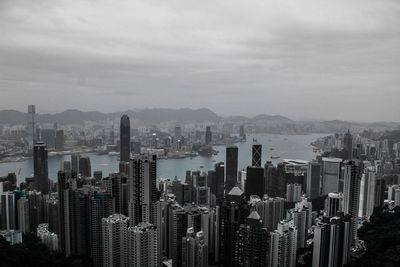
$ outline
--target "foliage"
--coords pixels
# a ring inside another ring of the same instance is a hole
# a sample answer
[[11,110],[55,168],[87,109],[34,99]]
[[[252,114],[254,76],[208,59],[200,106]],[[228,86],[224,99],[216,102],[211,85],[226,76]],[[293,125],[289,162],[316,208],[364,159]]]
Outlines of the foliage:
[[88,258],[84,256],[79,256],[65,257],[64,255],[50,251],[34,234],[27,234],[23,236],[23,244],[10,245],[4,238],[0,237],[0,261],[2,267],[17,267],[28,266],[32,267],[55,266],[65,267],[69,266],[80,267],[87,266],[89,267],[93,265]]

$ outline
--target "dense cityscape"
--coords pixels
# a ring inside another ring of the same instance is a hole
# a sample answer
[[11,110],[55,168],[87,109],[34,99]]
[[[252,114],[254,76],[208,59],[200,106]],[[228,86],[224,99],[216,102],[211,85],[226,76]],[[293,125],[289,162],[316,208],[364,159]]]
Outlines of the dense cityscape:
[[[35,105],[28,106],[28,120],[21,138],[23,145],[20,149],[33,155],[34,175],[17,184],[17,173],[12,173],[0,178],[1,206],[1,235],[13,246],[24,245],[33,234],[53,255],[62,255],[67,259],[78,257],[80,266],[309,266],[351,266],[368,254],[368,246],[358,233],[376,212],[398,214],[400,205],[399,164],[400,142],[382,138],[383,134],[365,131],[353,135],[350,131],[319,138],[312,143],[317,157],[313,160],[283,159],[275,166],[271,160],[262,161],[262,145],[254,138],[247,169],[238,169],[238,147],[234,144],[246,139],[246,125],[238,125],[236,133],[217,134],[210,129],[219,129],[216,125],[205,126],[203,131],[183,130],[181,125],[170,125],[171,134],[162,131],[141,133],[136,129],[132,129],[130,117],[124,114],[120,119],[119,127],[106,134],[103,128],[96,137],[99,141],[94,151],[119,154],[119,171],[107,174],[91,169],[90,157],[81,156],[82,151],[68,151],[71,160],[61,160],[56,180],[50,179],[48,171],[48,159],[50,151],[65,151],[64,131],[55,123],[54,129],[42,130],[35,119]],[[215,167],[210,170],[186,170],[186,177],[157,179],[157,162],[172,152],[174,155],[211,157],[214,145],[226,141],[226,161],[214,163]],[[7,148],[14,140],[8,140],[3,147]]]
[[400,267],[400,0],[352,0],[161,0],[0,0],[0,267],[383,267]]

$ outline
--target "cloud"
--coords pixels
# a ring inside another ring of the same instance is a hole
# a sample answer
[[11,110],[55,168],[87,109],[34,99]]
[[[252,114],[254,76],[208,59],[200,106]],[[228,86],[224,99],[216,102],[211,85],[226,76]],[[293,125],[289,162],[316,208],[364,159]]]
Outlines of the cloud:
[[[253,0],[249,1],[197,0],[134,1],[88,0],[75,1],[59,0],[2,0],[0,4],[0,88],[2,94],[0,105],[5,108],[25,109],[27,103],[37,103],[38,109],[58,111],[65,108],[92,109],[110,111],[139,107],[209,107],[222,114],[278,113],[289,116],[371,120],[398,120],[400,109],[394,100],[400,96],[398,75],[400,58],[400,1],[355,0],[351,1],[305,0],[301,1]],[[43,94],[52,96],[50,102]],[[370,106],[378,107],[373,113]],[[356,103],[360,108],[354,109]]]

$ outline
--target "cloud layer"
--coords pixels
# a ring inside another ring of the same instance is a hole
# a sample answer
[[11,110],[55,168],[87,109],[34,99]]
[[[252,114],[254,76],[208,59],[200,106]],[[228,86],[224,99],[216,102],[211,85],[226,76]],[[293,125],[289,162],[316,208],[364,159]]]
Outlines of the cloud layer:
[[0,108],[24,109],[27,104],[36,103],[38,111],[58,111],[68,108],[87,110],[112,111],[130,108],[159,107],[208,107],[223,115],[234,114],[278,113],[295,118],[314,118],[364,120],[399,120],[400,108],[398,101],[400,94],[400,2],[396,0],[377,1],[373,0],[306,0],[300,1],[250,0],[163,0],[132,1],[90,0],[73,1],[61,0],[1,0],[0,5]]

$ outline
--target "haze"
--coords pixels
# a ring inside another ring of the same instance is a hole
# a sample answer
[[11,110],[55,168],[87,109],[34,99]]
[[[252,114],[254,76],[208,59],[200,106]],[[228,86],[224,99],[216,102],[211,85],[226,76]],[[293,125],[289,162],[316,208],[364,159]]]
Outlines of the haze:
[[368,121],[381,120],[399,121],[400,75],[400,0],[355,0],[251,1],[204,0],[122,1],[101,0],[91,1],[48,0],[0,0],[0,109],[16,109],[25,111],[28,104],[36,104],[38,112],[56,112],[71,108],[108,112],[134,108],[159,107],[179,108],[184,107],[198,108],[207,107],[221,115],[279,114],[295,118],[339,119]]

